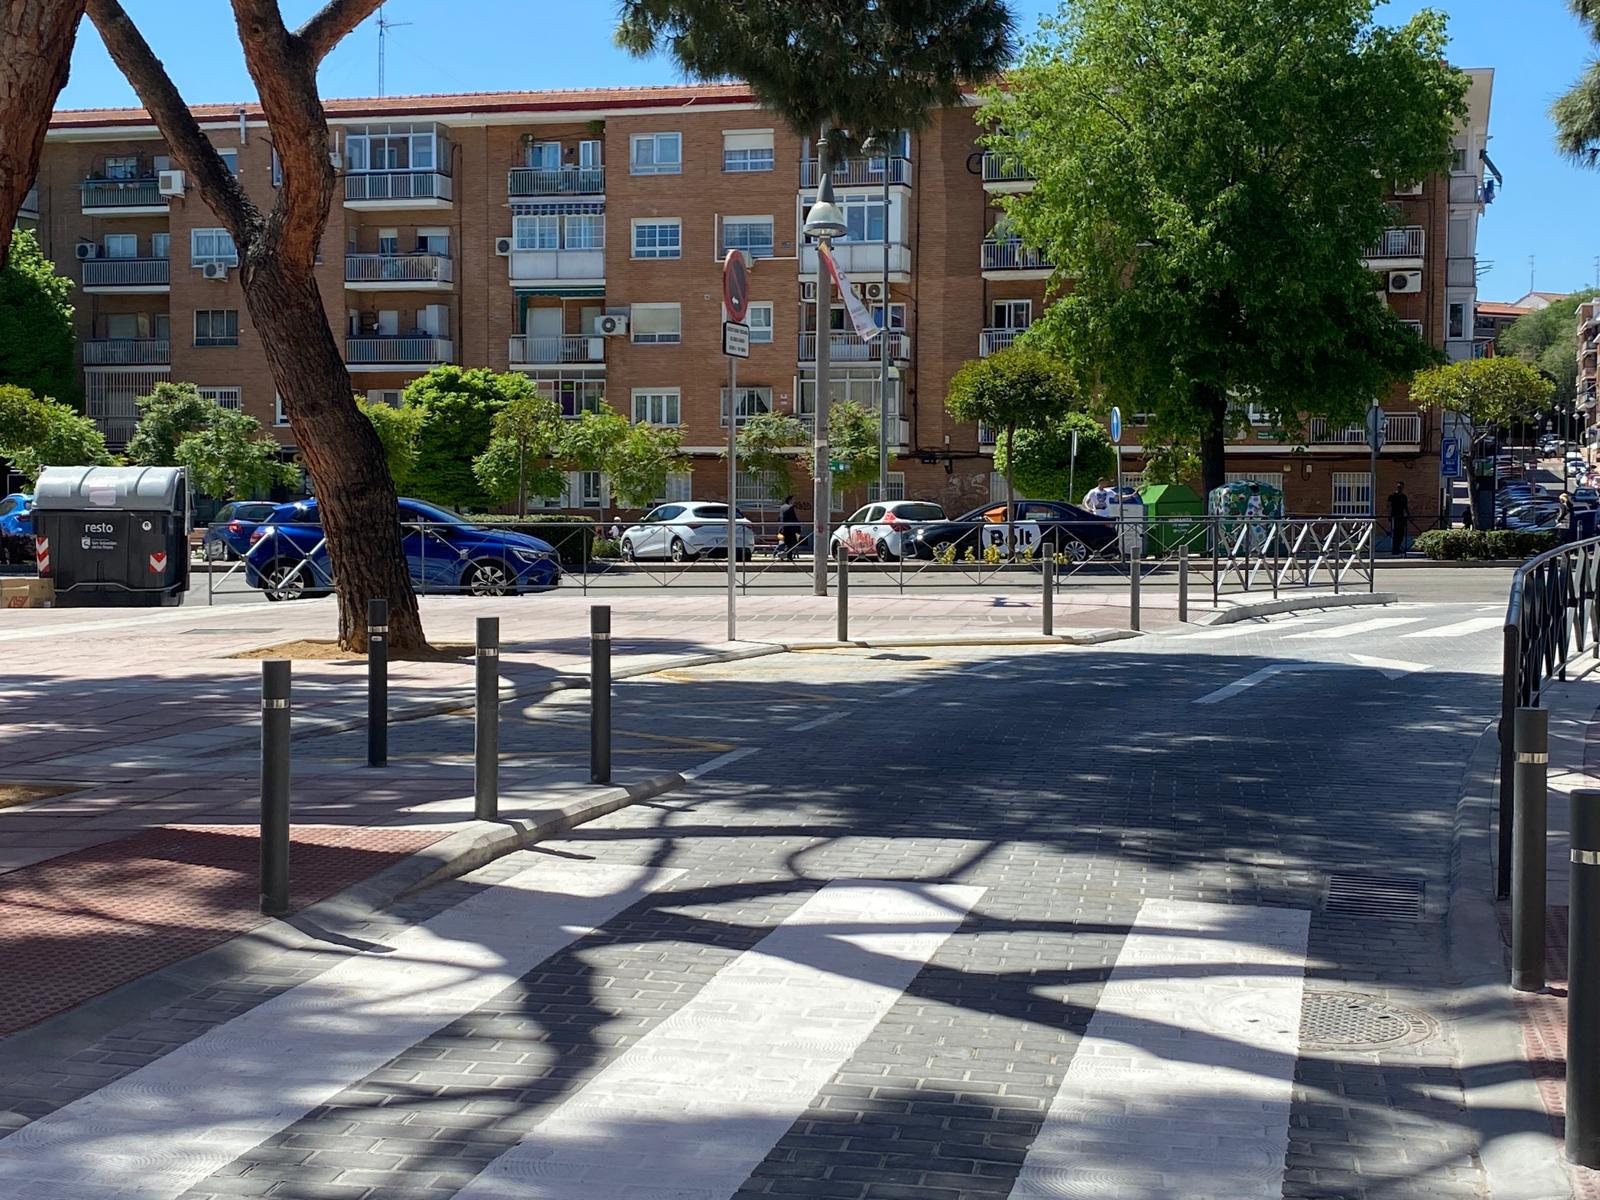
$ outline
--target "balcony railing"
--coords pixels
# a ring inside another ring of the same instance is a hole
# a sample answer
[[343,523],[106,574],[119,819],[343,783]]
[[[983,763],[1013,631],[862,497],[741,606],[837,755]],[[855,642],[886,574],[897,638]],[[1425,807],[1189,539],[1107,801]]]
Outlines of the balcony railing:
[[[1313,418],[1310,424],[1309,445],[1340,445],[1365,446],[1367,441],[1366,425],[1332,426],[1324,418]],[[1386,413],[1385,445],[1420,445],[1422,438],[1422,417],[1420,413]]]
[[[848,362],[879,362],[881,355],[878,339],[863,341],[851,333],[833,333],[829,340],[831,361],[835,363]],[[909,334],[901,332],[893,332],[886,335],[889,339],[891,360],[909,361]],[[798,360],[804,362],[814,361],[816,357],[816,333],[804,332],[798,335]]]
[[453,357],[453,345],[450,339],[427,336],[364,336],[346,338],[345,343],[345,355],[347,363],[360,365],[375,364],[429,364],[449,363]]
[[1421,258],[1424,252],[1424,231],[1421,226],[1387,228],[1378,241],[1367,247],[1363,256],[1368,259],[1408,258]]
[[1018,238],[986,239],[981,244],[981,270],[1051,270],[1054,266],[1037,250],[1027,247]]
[[453,278],[453,261],[446,256],[433,254],[397,255],[375,254],[346,254],[346,282],[367,282],[398,283],[402,282],[431,283],[450,282]]
[[[885,160],[881,157],[863,157],[857,156],[843,159],[833,164],[831,174],[834,186],[858,186],[875,185],[881,187],[885,181]],[[891,156],[888,160],[888,182],[892,184],[909,184],[911,176],[911,165],[908,158]],[[804,158],[801,165],[801,187],[817,187],[820,182],[819,160],[815,158]]]
[[345,200],[349,202],[382,201],[433,200],[453,200],[453,184],[450,176],[436,171],[386,171],[349,173],[345,177]]
[[163,365],[170,363],[170,341],[166,338],[103,338],[83,341],[82,346],[82,360],[85,365]]
[[550,195],[598,195],[604,192],[604,167],[562,166],[553,168],[519,167],[511,168],[508,174],[508,193],[511,198]]
[[515,364],[542,364],[595,363],[604,362],[604,337],[586,335],[517,335],[509,339],[509,360]]
[[86,209],[101,208],[127,208],[166,205],[167,199],[159,193],[157,177],[116,180],[86,180],[82,185],[82,207]]
[[1033,181],[1034,177],[1019,161],[1000,156],[991,151],[984,151],[982,158],[982,180],[986,183],[1021,182]]
[[170,284],[170,264],[167,258],[107,258],[86,260],[82,263],[84,287],[154,286]]
[[981,421],[977,426],[978,442],[980,447],[993,447],[997,444],[998,432],[994,427]]
[[979,357],[985,357],[1010,347],[1018,336],[1024,332],[1026,327],[991,327],[980,331]]

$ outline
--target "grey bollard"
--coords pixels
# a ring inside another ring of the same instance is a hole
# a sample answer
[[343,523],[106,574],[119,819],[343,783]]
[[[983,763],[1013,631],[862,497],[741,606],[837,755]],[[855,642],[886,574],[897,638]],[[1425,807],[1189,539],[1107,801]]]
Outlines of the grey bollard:
[[1185,544],[1179,547],[1178,609],[1178,620],[1182,623],[1188,623],[1189,559],[1189,546]]
[[842,539],[838,546],[837,615],[836,641],[847,642],[849,638],[849,582],[848,549],[845,543]]
[[1136,549],[1130,556],[1129,628],[1134,631],[1139,631],[1141,627],[1140,601],[1142,568],[1140,556]]
[[1565,1096],[1565,1148],[1568,1161],[1587,1168],[1600,1167],[1600,790],[1576,789],[1570,793],[1570,871],[1566,1089]]
[[260,889],[259,908],[262,915],[281,916],[289,913],[290,797],[290,711],[291,665],[288,660],[271,660],[262,662],[262,715],[260,780],[261,802],[260,825]]
[[611,611],[609,606],[591,606],[591,651],[590,672],[591,780],[595,783],[610,783],[612,750],[611,743]]
[[1042,606],[1041,610],[1042,632],[1043,636],[1053,636],[1054,550],[1047,541],[1042,547]]
[[386,765],[388,741],[387,722],[388,668],[388,604],[386,599],[375,598],[368,601],[368,766],[381,767]]
[[1517,991],[1538,992],[1545,987],[1546,850],[1547,810],[1548,713],[1545,709],[1521,707],[1514,713],[1515,785],[1513,820],[1512,934],[1513,951],[1511,985]]
[[499,625],[498,617],[479,617],[476,623],[475,761],[475,818],[479,820],[498,820],[498,781]]

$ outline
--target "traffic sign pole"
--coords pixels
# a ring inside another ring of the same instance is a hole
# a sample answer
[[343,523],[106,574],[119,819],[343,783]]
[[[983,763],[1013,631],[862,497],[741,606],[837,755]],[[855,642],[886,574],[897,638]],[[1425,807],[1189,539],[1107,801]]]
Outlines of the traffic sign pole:
[[[739,355],[730,351],[740,348],[748,355],[748,328],[742,326],[748,314],[748,276],[742,252],[734,248],[726,254],[723,275],[723,299],[728,319],[724,322],[723,349],[728,361],[728,400],[727,455],[728,465],[726,554],[727,563],[727,641],[737,641],[736,597],[739,547],[736,500],[737,494],[737,363]],[[730,347],[728,327],[730,323],[744,327],[744,341],[740,347]]]

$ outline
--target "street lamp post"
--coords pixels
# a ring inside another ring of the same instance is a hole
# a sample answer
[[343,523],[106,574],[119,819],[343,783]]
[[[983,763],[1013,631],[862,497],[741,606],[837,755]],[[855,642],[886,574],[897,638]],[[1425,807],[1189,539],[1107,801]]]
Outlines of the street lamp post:
[[831,397],[831,329],[832,279],[822,258],[833,238],[845,235],[849,229],[834,198],[827,126],[818,142],[819,185],[817,199],[808,211],[803,232],[818,243],[815,277],[816,306],[815,409],[813,416],[813,585],[815,596],[827,596],[828,546],[832,485],[828,438],[828,420]]

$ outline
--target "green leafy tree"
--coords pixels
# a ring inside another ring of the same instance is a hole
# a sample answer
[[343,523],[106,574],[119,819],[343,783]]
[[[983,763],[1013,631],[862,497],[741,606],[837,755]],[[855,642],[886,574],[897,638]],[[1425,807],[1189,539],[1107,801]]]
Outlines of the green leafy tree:
[[516,495],[518,515],[526,515],[528,496],[560,497],[564,484],[564,474],[556,463],[563,431],[560,406],[548,395],[535,391],[512,399],[494,416],[493,435],[487,448],[473,462],[474,473],[484,491],[498,501]]
[[533,383],[519,371],[498,374],[485,368],[464,368],[452,365],[436,367],[407,386],[404,393],[405,404],[423,412],[412,490],[421,498],[458,509],[484,508],[492,501],[473,471],[473,461],[489,447],[495,415],[509,402],[535,393]]
[[1141,477],[1144,484],[1194,484],[1201,479],[1201,465],[1199,456],[1192,446],[1171,442],[1147,447]]
[[32,445],[45,435],[47,419],[43,404],[30,390],[16,385],[0,384],[0,446]]
[[1289,430],[1308,415],[1355,421],[1375,397],[1438,357],[1375,300],[1364,252],[1395,219],[1386,201],[1394,183],[1424,179],[1447,167],[1455,124],[1463,114],[1467,78],[1445,62],[1445,18],[1426,9],[1396,29],[1374,25],[1375,0],[1065,0],[1060,18],[1043,23],[1039,39],[981,112],[993,131],[985,142],[1036,178],[1033,190],[1004,199],[1009,228],[1072,282],[1031,328],[1029,338],[1067,358],[1080,382],[1104,403],[1150,413],[1153,438],[1199,446],[1206,489],[1223,483],[1229,400],[1252,402]]
[[358,408],[373,426],[382,444],[390,475],[398,492],[404,489],[413,475],[418,457],[423,414],[421,409],[405,404],[397,406],[378,401],[371,401],[357,394],[355,401]]
[[1591,289],[1568,296],[1520,316],[1499,338],[1497,349],[1502,354],[1511,355],[1533,364],[1550,375],[1556,384],[1553,402],[1558,408],[1570,405],[1575,398],[1577,371],[1577,310],[1580,305],[1600,293]]
[[290,486],[298,477],[298,469],[291,464],[280,461],[280,447],[274,439],[264,434],[257,419],[239,411],[213,406],[215,411],[204,427],[185,436],[179,443],[174,454],[175,464],[188,469],[191,485],[196,492],[215,497],[252,497],[266,495],[275,486]]
[[781,500],[794,491],[793,471],[797,460],[795,449],[805,445],[809,431],[804,422],[791,415],[775,412],[762,412],[748,417],[736,430],[736,444],[738,463],[743,470],[764,481],[766,496],[772,500]]
[[606,460],[605,468],[614,502],[625,508],[645,508],[666,493],[667,475],[687,465],[681,452],[682,440],[679,429],[640,423],[630,426],[625,435],[614,444]]
[[[1550,113],[1555,126],[1558,151],[1574,161],[1591,169],[1600,164],[1600,60],[1592,59],[1575,84],[1552,103]],[[1600,42],[1600,4],[1595,0],[1568,0],[1568,6],[1583,25],[1592,42]]]
[[604,471],[616,448],[628,436],[629,422],[614,410],[606,409],[584,412],[574,421],[565,422],[559,448],[559,460],[569,469],[583,471]]
[[162,381],[155,384],[149,393],[137,398],[138,424],[125,450],[129,462],[145,466],[178,466],[177,449],[183,439],[206,428],[220,409],[214,401],[204,398],[194,383]]
[[70,406],[48,398],[38,398],[20,388],[0,387],[0,457],[10,460],[15,470],[33,480],[45,466],[80,466],[113,465],[118,461],[107,449],[103,436],[93,422]]
[[[1115,450],[1104,427],[1088,414],[1075,412],[1064,414],[1039,425],[1018,429],[1015,435],[1015,462],[1004,444],[996,445],[994,470],[1009,473],[1023,496],[1042,499],[1065,499],[1076,503],[1084,489],[1081,484],[1111,475],[1115,470]],[[1072,436],[1077,433],[1077,454],[1073,457]]]
[[829,442],[830,460],[839,464],[839,470],[830,470],[833,488],[846,489],[877,479],[879,462],[879,420],[875,412],[854,401],[844,400],[831,404]]
[[0,275],[0,380],[75,405],[81,397],[74,362],[73,306],[70,302],[71,280],[57,273],[51,260],[43,254],[32,231],[18,230],[13,234],[9,256]]

